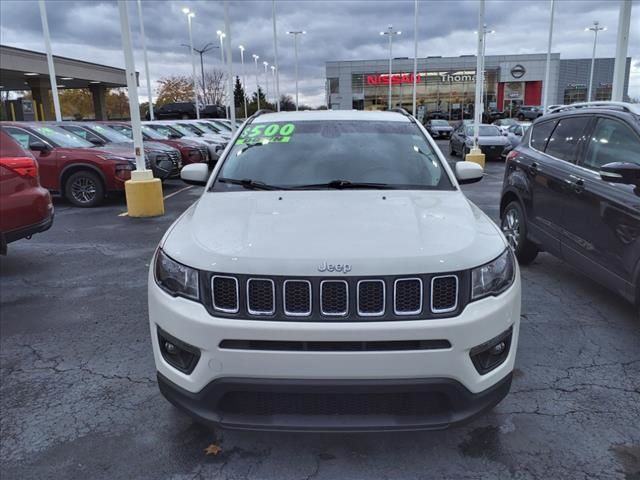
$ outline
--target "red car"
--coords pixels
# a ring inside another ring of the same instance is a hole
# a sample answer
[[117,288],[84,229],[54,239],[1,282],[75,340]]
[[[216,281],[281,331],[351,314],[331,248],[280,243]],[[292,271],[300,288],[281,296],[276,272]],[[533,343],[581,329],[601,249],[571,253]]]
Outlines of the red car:
[[49,192],[40,186],[39,178],[38,165],[34,157],[7,134],[0,130],[0,254],[7,254],[7,244],[22,238],[30,238],[33,234],[45,231],[50,228],[53,222],[54,210]]
[[[142,130],[143,140],[166,144],[179,150],[181,154],[183,165],[194,163],[206,163],[210,164],[217,159],[211,159],[207,147],[186,139],[170,139],[166,138],[148,126],[142,125]],[[132,139],[132,130],[130,124],[122,122],[115,122],[102,122],[105,124],[125,135]]]
[[131,177],[131,172],[135,167],[135,157],[130,149],[103,147],[97,147],[85,140],[61,128],[36,122],[0,122],[0,128],[12,137],[24,148],[30,150],[38,161],[41,185],[53,192],[59,193],[75,206],[82,207],[93,207],[99,205],[110,192],[124,191],[124,183]]

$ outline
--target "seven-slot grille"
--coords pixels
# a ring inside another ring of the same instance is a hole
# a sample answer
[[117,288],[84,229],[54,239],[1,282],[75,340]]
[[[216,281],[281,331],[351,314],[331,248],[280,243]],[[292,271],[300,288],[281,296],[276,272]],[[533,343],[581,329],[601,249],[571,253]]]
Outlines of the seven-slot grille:
[[331,320],[338,321],[374,321],[430,318],[458,314],[468,300],[468,273],[437,275],[423,275],[411,277],[359,278],[355,277],[333,278],[312,277],[308,279],[275,277],[269,278],[253,277],[245,275],[210,274],[210,292],[205,297],[205,303],[212,309],[212,314],[234,315],[293,320],[297,317],[306,317],[307,321]]

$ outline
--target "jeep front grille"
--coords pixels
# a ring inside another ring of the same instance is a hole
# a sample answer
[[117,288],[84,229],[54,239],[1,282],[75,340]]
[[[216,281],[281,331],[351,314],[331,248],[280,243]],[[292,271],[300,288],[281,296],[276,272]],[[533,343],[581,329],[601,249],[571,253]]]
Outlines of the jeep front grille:
[[341,277],[297,277],[240,275],[201,272],[201,285],[206,286],[201,291],[203,302],[212,315],[227,317],[283,321],[369,321],[414,320],[457,316],[470,300],[470,271],[451,273],[377,277],[379,278],[345,276]]

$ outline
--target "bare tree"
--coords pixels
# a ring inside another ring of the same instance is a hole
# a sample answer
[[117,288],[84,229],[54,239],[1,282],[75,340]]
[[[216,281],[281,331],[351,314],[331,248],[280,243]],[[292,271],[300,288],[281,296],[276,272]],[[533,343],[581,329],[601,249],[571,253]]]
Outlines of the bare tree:
[[199,94],[199,101],[208,104],[222,105],[226,104],[228,97],[226,90],[226,74],[222,70],[216,69],[209,69],[205,71],[204,78],[204,83]]

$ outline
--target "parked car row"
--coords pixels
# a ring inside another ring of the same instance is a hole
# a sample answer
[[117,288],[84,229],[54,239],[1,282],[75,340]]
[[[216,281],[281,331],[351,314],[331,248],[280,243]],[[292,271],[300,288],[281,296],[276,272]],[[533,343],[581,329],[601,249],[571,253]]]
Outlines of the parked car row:
[[[164,119],[194,119],[197,117],[195,104],[191,102],[172,102],[153,109],[155,119],[163,120]],[[220,118],[226,116],[226,110],[224,106],[214,105],[204,105],[200,110],[200,118]],[[150,116],[148,112],[145,119],[150,120]]]

